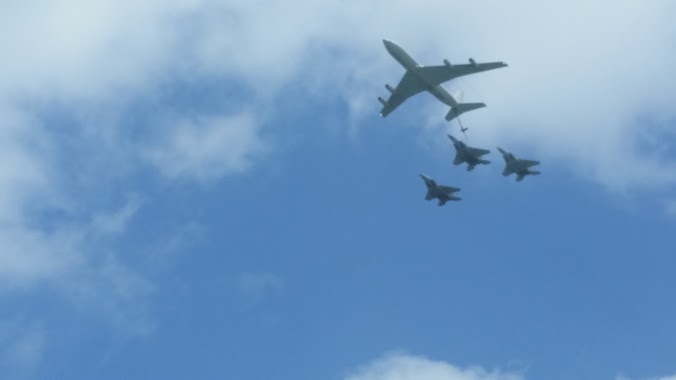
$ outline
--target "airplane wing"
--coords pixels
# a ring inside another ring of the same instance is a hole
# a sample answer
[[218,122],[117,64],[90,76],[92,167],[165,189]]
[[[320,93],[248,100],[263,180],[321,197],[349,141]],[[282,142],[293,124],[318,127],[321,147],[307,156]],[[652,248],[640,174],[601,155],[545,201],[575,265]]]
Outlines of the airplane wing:
[[477,157],[490,153],[490,151],[485,149],[473,148],[469,148],[473,155],[474,155]]
[[524,159],[523,159],[519,161],[522,163],[528,167],[529,167],[540,164],[539,163],[539,161],[530,160]]
[[389,98],[385,103],[380,113],[381,117],[385,117],[393,111],[407,99],[425,90],[426,88],[424,83],[419,79],[418,79],[414,73],[407,71],[404,75],[395,89]]
[[425,200],[430,200],[435,198],[435,196],[429,191],[428,191],[425,197]]
[[427,66],[420,67],[416,69],[421,75],[425,77],[428,81],[434,85],[438,85],[457,77],[505,67],[508,65],[503,62],[488,62],[490,63],[461,64],[453,65]]
[[445,192],[448,194],[460,191],[461,189],[448,186],[440,186],[443,190]]
[[465,162],[464,154],[463,156],[460,152],[456,152],[456,154],[455,158],[453,162],[453,165],[458,165],[464,162]]

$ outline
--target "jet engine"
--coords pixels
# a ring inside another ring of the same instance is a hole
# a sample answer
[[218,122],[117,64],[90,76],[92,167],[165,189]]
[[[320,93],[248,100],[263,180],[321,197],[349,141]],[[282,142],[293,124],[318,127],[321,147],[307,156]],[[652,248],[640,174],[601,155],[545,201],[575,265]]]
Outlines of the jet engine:
[[394,94],[394,89],[388,84],[386,84],[385,87],[390,93]]

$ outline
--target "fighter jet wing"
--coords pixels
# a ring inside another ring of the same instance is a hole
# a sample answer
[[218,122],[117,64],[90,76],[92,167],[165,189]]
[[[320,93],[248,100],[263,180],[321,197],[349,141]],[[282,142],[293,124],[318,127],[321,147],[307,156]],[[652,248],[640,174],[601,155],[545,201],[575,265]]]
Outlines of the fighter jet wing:
[[445,192],[448,194],[449,194],[460,191],[461,189],[453,187],[447,186],[440,186],[443,190]]
[[465,157],[459,152],[457,152],[453,162],[453,165],[458,165],[464,162],[465,162]]
[[472,153],[474,155],[477,157],[490,153],[490,151],[485,149],[475,148],[469,148],[469,149]]
[[394,90],[389,98],[385,103],[380,113],[381,117],[385,117],[393,111],[407,99],[423,91],[426,89],[425,85],[414,73],[407,71],[402,78],[397,86]]
[[488,62],[490,63],[460,64],[453,65],[427,66],[420,67],[415,69],[433,85],[438,85],[457,77],[505,67],[508,65],[503,62]]
[[529,167],[540,164],[539,163],[539,161],[523,159],[521,159],[520,162],[528,167]]

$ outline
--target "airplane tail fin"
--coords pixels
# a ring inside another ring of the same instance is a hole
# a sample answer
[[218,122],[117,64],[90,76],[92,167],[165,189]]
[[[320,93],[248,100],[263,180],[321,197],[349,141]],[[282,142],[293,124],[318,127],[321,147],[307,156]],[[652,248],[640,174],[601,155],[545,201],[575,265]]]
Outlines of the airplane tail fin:
[[463,113],[487,106],[483,103],[460,103],[450,109],[445,118],[449,122]]

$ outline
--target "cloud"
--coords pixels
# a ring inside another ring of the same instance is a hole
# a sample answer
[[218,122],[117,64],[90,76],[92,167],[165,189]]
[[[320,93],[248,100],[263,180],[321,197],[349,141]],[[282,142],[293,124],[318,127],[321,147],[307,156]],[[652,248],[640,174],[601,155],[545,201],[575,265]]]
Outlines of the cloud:
[[[152,286],[125,265],[112,247],[141,208],[144,193],[127,199],[120,208],[98,201],[105,198],[120,199],[120,190],[130,179],[138,163],[145,163],[166,178],[206,184],[253,168],[273,148],[263,134],[276,113],[287,112],[277,105],[280,99],[305,104],[311,98],[319,107],[348,106],[346,121],[356,125],[377,112],[383,83],[397,81],[403,72],[382,47],[381,38],[395,39],[423,64],[441,64],[443,57],[457,63],[467,59],[507,61],[511,67],[450,82],[448,89],[464,88],[467,101],[485,101],[489,106],[463,118],[480,144],[500,144],[514,151],[534,150],[544,165],[557,160],[575,169],[577,174],[616,190],[638,187],[668,187],[676,183],[676,162],[673,156],[676,82],[672,63],[676,55],[671,38],[676,27],[670,18],[676,4],[667,0],[643,2],[581,1],[538,4],[523,0],[500,4],[387,1],[360,2],[293,0],[235,2],[199,0],[39,0],[35,2],[4,2],[0,7],[0,51],[6,52],[0,62],[0,143],[0,247],[0,283],[4,291],[33,289],[40,283],[58,284],[63,289],[76,289],[75,284],[96,284],[91,292],[105,292],[123,304],[151,292]],[[234,82],[244,89],[201,113],[173,102],[203,102],[179,94],[186,85]],[[396,124],[402,120],[439,120],[421,133],[442,136],[439,130],[451,127],[443,121],[444,107],[428,96],[422,108],[407,104],[383,122]],[[240,286],[252,293],[272,287],[269,279],[247,280]],[[57,123],[54,112],[67,115],[68,123]],[[157,124],[157,115],[173,115]],[[248,110],[266,109],[265,117]],[[69,291],[85,298],[96,296]]]
[[141,206],[141,202],[139,197],[135,195],[131,195],[121,209],[107,213],[100,213],[94,216],[91,223],[94,230],[106,235],[118,235],[124,232],[128,224],[139,210]]
[[[5,218],[0,227],[0,296],[19,294],[25,296],[37,293],[46,288],[61,296],[61,300],[81,311],[93,312],[112,324],[119,327],[119,331],[134,335],[146,333],[152,329],[148,324],[145,303],[152,290],[149,282],[121,262],[114,247],[117,239],[125,233],[127,225],[139,208],[138,200],[132,197],[118,209],[80,214],[79,209],[71,210],[68,205],[73,203],[69,196],[52,187],[57,184],[44,179],[49,186],[44,192],[29,185],[16,183],[5,185],[12,195],[10,199],[16,209],[11,219]],[[55,200],[52,194],[57,194]]]
[[243,113],[239,115],[228,117],[200,117],[194,120],[183,120],[178,122],[166,132],[166,137],[162,138],[142,155],[159,170],[164,176],[174,179],[178,178],[196,180],[202,182],[217,179],[227,174],[240,173],[246,170],[252,165],[253,161],[266,151],[266,144],[258,134],[259,126],[253,116],[247,113]]
[[479,367],[472,367],[463,369],[442,361],[434,361],[423,357],[400,354],[394,354],[386,356],[357,369],[344,377],[344,380],[520,380],[525,378],[520,374],[503,372],[498,370],[488,371]]
[[[93,313],[126,333],[144,334],[154,330],[147,305],[154,288],[146,273],[130,266],[119,244],[127,235],[127,229],[142,209],[144,193],[130,193],[130,183],[149,158],[153,168],[168,177],[204,182],[247,170],[267,149],[260,136],[261,122],[248,113],[220,113],[216,116],[197,116],[187,111],[162,124],[152,124],[157,119],[153,107],[170,102],[171,92],[167,87],[202,79],[200,70],[193,74],[197,61],[190,58],[192,11],[202,15],[206,10],[205,2],[188,0],[147,1],[142,4],[127,0],[57,0],[28,3],[1,3],[0,8],[0,50],[6,52],[0,66],[0,147],[3,154],[0,173],[0,296],[32,296],[47,288],[80,313]],[[170,251],[185,245],[191,234],[182,234],[183,238],[173,237],[163,249]],[[37,316],[25,315],[29,321]]]
[[[274,91],[296,79],[307,91],[308,96],[341,101],[348,105],[350,117],[377,113],[378,105],[375,101],[384,81],[398,81],[402,70],[387,54],[379,41],[384,37],[396,40],[424,64],[440,64],[444,57],[456,63],[472,56],[479,60],[506,60],[510,68],[460,79],[448,84],[449,88],[466,87],[467,99],[486,101],[488,108],[468,115],[463,119],[483,144],[500,144],[535,150],[546,161],[557,160],[574,169],[579,175],[618,191],[640,187],[655,188],[673,185],[676,180],[676,162],[664,146],[673,146],[676,112],[669,101],[676,95],[676,81],[671,63],[676,56],[669,37],[675,29],[667,16],[676,7],[672,2],[655,0],[645,4],[577,1],[572,3],[536,5],[524,0],[502,4],[421,2],[414,5],[403,2],[372,2],[367,4],[319,3],[298,0],[291,3],[267,2],[265,7],[255,2],[229,7],[214,6],[213,18],[205,17],[196,57],[206,68],[215,63],[223,70],[244,78],[253,87]],[[437,108],[416,110],[406,103],[397,114],[438,114],[438,128],[451,127],[443,121],[444,106],[431,101]],[[287,9],[308,9],[307,23],[293,22],[293,17],[276,17]],[[274,35],[259,32],[270,28],[278,30]],[[402,118],[393,115],[387,122],[393,123]],[[420,9],[436,9],[422,15]],[[605,12],[612,6],[613,14]]]
[[[676,8],[670,1],[656,0],[645,3],[583,2],[537,5],[521,0],[507,4],[442,3],[426,0],[415,6],[402,1],[359,3],[305,1],[231,2],[196,0],[147,1],[140,5],[129,0],[113,1],[56,0],[35,8],[25,4],[4,5],[0,24],[12,32],[0,33],[0,48],[19,44],[25,48],[0,62],[0,79],[4,84],[0,97],[13,106],[25,104],[27,99],[55,99],[75,107],[93,103],[115,104],[124,115],[135,99],[161,96],[168,83],[234,79],[251,93],[238,101],[275,111],[276,100],[291,86],[305,90],[301,95],[328,104],[343,103],[350,109],[345,120],[352,125],[377,112],[383,83],[398,81],[402,69],[387,55],[380,41],[384,37],[396,40],[424,64],[440,64],[443,57],[459,63],[471,55],[478,60],[506,60],[511,67],[450,82],[448,88],[465,88],[467,101],[485,101],[489,106],[463,118],[477,141],[487,145],[500,144],[536,152],[543,162],[559,161],[574,169],[579,175],[618,191],[639,187],[660,188],[676,183],[676,161],[673,156],[675,111],[668,100],[676,97],[676,81],[671,63],[676,55],[669,38],[675,28],[667,16]],[[142,151],[152,149],[155,166],[164,176],[202,181],[249,169],[259,156],[262,121],[245,122],[241,128],[213,129],[214,118],[241,118],[241,113],[216,116],[178,115],[165,146],[158,146],[155,140],[135,146]],[[410,119],[436,120],[437,128],[424,132],[442,135],[437,129],[452,127],[443,121],[443,106],[429,99],[420,110],[406,104],[385,122],[395,123],[407,115],[419,115]],[[211,151],[200,153],[187,150],[204,146],[211,133],[222,144],[232,138],[221,160]],[[186,157],[189,163],[173,169],[166,164]],[[236,148],[242,142],[250,143],[251,155],[246,148]],[[187,132],[187,128],[198,128],[202,132]],[[302,16],[291,9],[305,9]],[[436,9],[421,14],[420,9]]]

